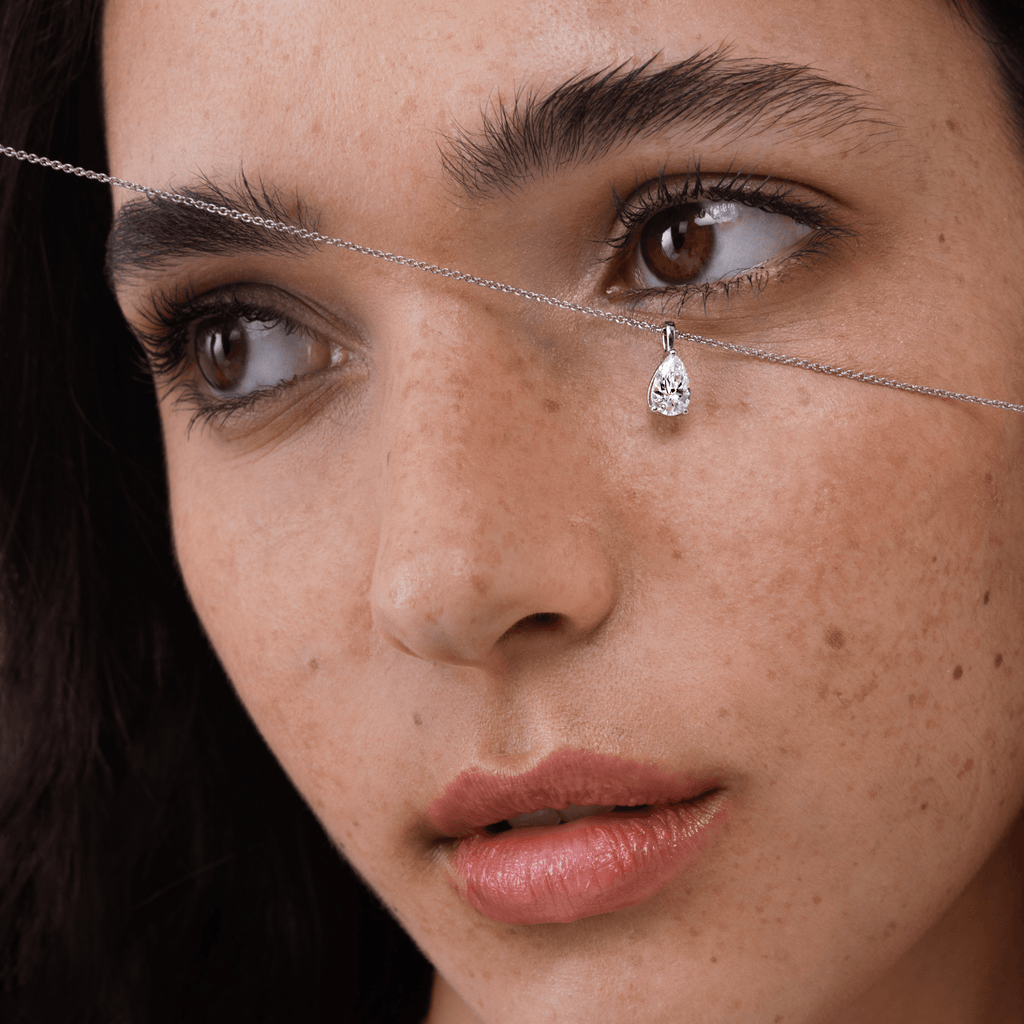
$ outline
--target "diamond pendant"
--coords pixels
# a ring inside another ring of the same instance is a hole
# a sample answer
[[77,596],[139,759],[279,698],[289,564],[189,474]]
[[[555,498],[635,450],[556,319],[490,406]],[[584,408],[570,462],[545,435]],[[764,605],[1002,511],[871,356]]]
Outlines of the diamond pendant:
[[687,413],[690,397],[690,391],[688,375],[682,360],[675,351],[675,326],[673,322],[666,322],[663,329],[663,345],[666,355],[652,377],[648,394],[648,404],[651,411],[666,416],[674,416]]

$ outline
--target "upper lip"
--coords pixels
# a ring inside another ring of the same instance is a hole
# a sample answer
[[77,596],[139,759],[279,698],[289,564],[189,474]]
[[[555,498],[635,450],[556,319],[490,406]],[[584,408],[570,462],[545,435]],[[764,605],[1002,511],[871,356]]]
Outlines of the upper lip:
[[457,838],[523,813],[550,807],[558,809],[571,805],[590,806],[594,805],[615,806],[675,803],[692,799],[719,787],[719,781],[706,775],[666,771],[652,762],[643,763],[611,755],[581,750],[560,750],[548,755],[534,768],[517,775],[473,768],[462,772],[428,808],[429,820],[442,837]]

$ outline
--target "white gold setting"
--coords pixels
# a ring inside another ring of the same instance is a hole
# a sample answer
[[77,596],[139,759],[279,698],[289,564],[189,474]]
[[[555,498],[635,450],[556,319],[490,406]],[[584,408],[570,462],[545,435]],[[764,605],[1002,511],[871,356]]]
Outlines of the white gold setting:
[[671,417],[687,413],[691,395],[688,375],[684,363],[675,350],[675,324],[668,320],[664,325],[662,331],[665,356],[653,375],[648,392],[648,406],[652,412]]

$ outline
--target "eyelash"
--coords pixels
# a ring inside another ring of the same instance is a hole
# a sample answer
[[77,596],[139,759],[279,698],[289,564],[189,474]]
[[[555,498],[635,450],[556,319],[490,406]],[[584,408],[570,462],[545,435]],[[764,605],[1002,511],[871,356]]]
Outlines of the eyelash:
[[[785,216],[814,230],[797,249],[779,261],[782,266],[804,265],[834,255],[840,243],[854,237],[856,232],[836,221],[834,206],[827,202],[809,202],[799,197],[791,184],[740,172],[705,181],[698,166],[681,177],[668,177],[662,169],[655,182],[640,186],[628,199],[612,192],[618,231],[596,242],[611,251],[606,260],[621,269],[638,244],[640,234],[649,219],[671,207],[697,201],[731,202]],[[193,409],[187,432],[199,425],[224,425],[229,419],[252,410],[257,404],[291,386],[291,380],[233,398],[213,398],[187,375],[193,363],[194,330],[201,321],[226,322],[234,320],[261,321],[284,325],[289,332],[305,330],[303,325],[284,314],[280,308],[239,295],[239,285],[198,296],[190,289],[180,298],[161,291],[153,297],[151,310],[146,314],[146,328],[135,332],[145,351],[149,370],[156,378],[168,381],[178,404]],[[723,292],[727,297],[735,287],[747,284],[758,294],[767,285],[767,269],[762,265],[728,279],[695,285],[668,286],[656,289],[623,289],[618,295],[632,307],[658,295],[664,299],[663,311],[680,311],[697,296],[705,307],[712,293]]]
[[[702,176],[699,165],[681,177],[670,177],[662,170],[655,182],[640,186],[628,199],[612,192],[618,230],[611,236],[597,241],[612,251],[606,259],[620,270],[636,249],[644,226],[656,215],[675,206],[702,201],[733,202],[744,206],[790,217],[797,223],[813,229],[797,249],[780,260],[777,267],[805,265],[834,256],[841,245],[856,237],[856,231],[837,221],[835,204],[827,201],[809,201],[800,197],[792,184],[737,171],[710,181]],[[727,298],[736,287],[747,285],[758,295],[768,284],[768,271],[764,264],[730,278],[694,285],[667,286],[655,289],[622,289],[617,296],[632,308],[653,297],[663,297],[662,312],[681,312],[686,304],[698,297],[702,302],[705,314],[708,300],[714,293],[723,293]]]
[[154,377],[170,382],[169,392],[176,395],[176,403],[193,411],[186,431],[189,435],[195,427],[211,424],[222,426],[233,417],[251,410],[264,399],[285,390],[292,382],[286,381],[239,397],[215,398],[204,392],[196,381],[186,376],[193,365],[193,330],[203,321],[214,323],[238,320],[260,321],[284,326],[289,333],[307,329],[275,306],[239,296],[239,286],[234,286],[198,296],[191,287],[179,298],[164,292],[157,292],[145,317],[147,328],[134,331],[144,350],[148,369]]

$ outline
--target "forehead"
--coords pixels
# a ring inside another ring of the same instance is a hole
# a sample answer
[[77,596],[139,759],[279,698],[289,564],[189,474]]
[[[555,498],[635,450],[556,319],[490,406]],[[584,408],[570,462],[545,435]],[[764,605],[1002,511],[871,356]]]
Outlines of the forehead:
[[912,132],[933,130],[939,119],[972,121],[972,112],[946,89],[948,67],[972,65],[979,77],[992,76],[987,53],[943,0],[827,0],[762,3],[758,0],[649,0],[633,3],[572,4],[475,0],[430,4],[383,0],[369,4],[311,0],[109,0],[105,14],[104,56],[111,159],[120,174],[159,183],[193,172],[236,174],[240,164],[270,173],[286,162],[293,178],[309,168],[330,168],[335,179],[344,178],[348,207],[358,201],[351,189],[386,178],[433,180],[441,174],[439,154],[447,138],[478,125],[483,112],[527,94],[542,93],[580,75],[653,59],[656,65],[669,65],[726,45],[730,57],[808,65],[860,91],[886,118]]

